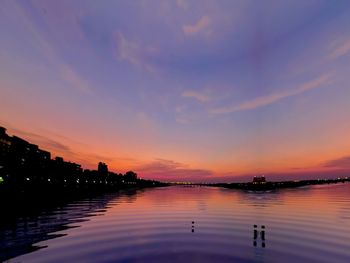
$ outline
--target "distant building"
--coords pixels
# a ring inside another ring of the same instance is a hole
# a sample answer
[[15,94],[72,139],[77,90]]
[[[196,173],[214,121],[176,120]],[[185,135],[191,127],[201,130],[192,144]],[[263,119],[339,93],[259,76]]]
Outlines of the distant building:
[[51,153],[47,151],[41,150],[39,148],[38,154],[39,152],[40,157],[45,160],[50,160],[51,158]]
[[23,174],[23,170],[27,167],[32,156],[33,151],[36,151],[37,147],[36,148],[33,144],[32,146],[26,141],[16,136],[13,136],[12,139],[10,150],[10,156],[9,154],[11,168],[12,168],[17,171],[17,174],[22,176]]
[[56,162],[62,164],[64,161],[62,157],[56,157],[55,160]]
[[136,184],[137,174],[133,172],[129,171],[126,176],[110,172],[109,173],[107,164],[100,162],[97,170],[83,170],[80,164],[67,161],[58,156],[51,160],[51,153],[40,149],[38,145],[32,144],[22,138],[15,136],[10,136],[6,133],[6,129],[0,126],[0,184],[7,184],[13,186],[31,186],[36,185],[41,187],[46,184],[53,185],[60,187],[69,187],[81,185],[83,187],[87,185],[108,185],[112,186],[126,182],[130,184]]
[[108,175],[108,167],[105,163],[101,162],[99,162],[98,167],[98,174],[101,176],[107,177]]
[[2,178],[7,175],[7,172],[5,166],[8,161],[8,157],[10,152],[11,142],[11,137],[7,135],[6,130],[5,128],[1,127],[0,128],[0,183],[2,183],[4,179]]
[[6,130],[5,128],[1,127],[0,128],[0,166],[2,161],[3,162],[4,162],[10,151],[11,143],[11,137],[7,135]]
[[129,182],[133,182],[137,180],[137,175],[136,173],[132,171],[128,171],[124,176],[125,181]]
[[264,184],[266,183],[266,179],[264,175],[260,176],[254,176],[253,180],[253,184]]

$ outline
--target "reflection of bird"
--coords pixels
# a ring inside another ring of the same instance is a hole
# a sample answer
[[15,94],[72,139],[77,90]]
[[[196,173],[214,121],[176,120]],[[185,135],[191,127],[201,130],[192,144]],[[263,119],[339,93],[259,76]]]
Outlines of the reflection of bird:
[[264,231],[265,227],[263,224],[261,227],[263,230],[261,230],[261,234],[260,232],[261,238],[263,240],[265,240],[265,229]]
[[266,245],[265,242],[265,225],[261,225],[261,230],[259,231],[258,232],[257,225],[252,226],[254,227],[253,235],[254,239],[253,244],[255,246],[257,246],[257,240],[259,235],[262,242],[261,245],[264,249]]
[[256,241],[258,234],[258,232],[256,228],[257,228],[257,225],[254,225],[254,238]]

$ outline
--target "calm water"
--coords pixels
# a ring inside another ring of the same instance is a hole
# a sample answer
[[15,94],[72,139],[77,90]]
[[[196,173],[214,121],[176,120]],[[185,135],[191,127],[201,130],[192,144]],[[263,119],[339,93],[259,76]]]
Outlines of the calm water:
[[[24,247],[31,240],[36,251],[13,258],[8,262],[230,262],[343,262],[350,263],[350,184],[341,185],[317,186],[309,188],[286,190],[268,193],[248,193],[232,190],[202,187],[173,187],[150,189],[102,196],[95,199],[76,202],[30,218],[18,218],[11,227],[0,231],[3,245],[20,244]],[[265,226],[265,241],[259,235],[254,239],[254,224],[258,232],[262,230],[261,225]]]

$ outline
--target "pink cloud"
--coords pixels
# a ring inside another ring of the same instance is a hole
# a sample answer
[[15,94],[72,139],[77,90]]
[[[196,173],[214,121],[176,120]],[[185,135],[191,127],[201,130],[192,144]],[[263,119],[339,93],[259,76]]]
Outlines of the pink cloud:
[[161,159],[157,159],[152,162],[134,168],[142,177],[144,177],[166,181],[201,181],[205,178],[212,176],[213,174],[210,170],[190,168],[188,165],[170,160]]
[[61,67],[61,74],[63,79],[67,82],[73,87],[84,93],[89,94],[93,93],[92,92],[92,88],[89,83],[79,76],[71,67],[66,64],[62,64]]
[[210,97],[208,95],[201,93],[197,91],[189,90],[187,90],[182,93],[182,95],[183,97],[188,98],[192,98],[197,100],[201,102],[206,102],[210,100]]
[[340,158],[327,161],[323,164],[325,166],[323,167],[331,168],[346,169],[350,169],[350,156],[343,156],[345,157],[340,157]]
[[121,32],[117,32],[115,35],[116,43],[116,54],[119,59],[124,60],[134,65],[144,68],[150,72],[154,72],[156,70],[155,69],[152,65],[148,63],[145,57],[150,54],[155,52],[156,50],[155,48],[149,47],[142,47],[138,42],[132,41],[126,38]]
[[195,24],[191,25],[184,25],[183,27],[183,31],[185,35],[189,35],[192,36],[197,34],[201,32],[207,31],[208,28],[211,22],[210,18],[207,16],[202,16]]
[[296,88],[296,89],[273,93],[268,95],[259,97],[249,101],[244,102],[238,105],[224,107],[212,109],[210,112],[214,114],[220,114],[231,113],[240,111],[251,110],[271,104],[285,98],[297,95],[305,92],[309,90],[316,89],[329,82],[330,79],[333,74],[331,73],[326,73],[315,79],[311,81],[305,83]]
[[[20,4],[13,2],[15,9],[18,13],[20,20],[31,34],[33,38],[33,41],[39,52],[45,55],[50,64],[56,68],[61,77],[69,86],[87,94],[91,94],[93,89],[87,80],[85,79],[79,74],[68,64],[62,58],[57,50],[56,46],[52,39],[45,35],[35,23],[33,19]],[[50,15],[43,16],[47,24],[52,30],[55,29],[55,22],[60,24],[65,23],[66,27],[70,29],[69,33],[71,38],[79,42],[82,47],[86,48],[87,41],[84,37],[82,30],[79,25],[77,16],[72,11],[70,7],[64,5],[52,6],[44,2],[40,3],[34,2],[34,6],[39,10],[50,10]],[[56,30],[56,32],[59,36],[60,30]],[[65,39],[65,37],[58,37],[58,39]],[[63,15],[65,19],[61,19]],[[62,43],[65,44],[64,40]]]
[[177,6],[182,9],[187,10],[188,8],[188,4],[186,0],[176,0]]
[[347,40],[339,45],[331,52],[330,57],[332,59],[336,59],[349,53],[350,51],[350,40]]

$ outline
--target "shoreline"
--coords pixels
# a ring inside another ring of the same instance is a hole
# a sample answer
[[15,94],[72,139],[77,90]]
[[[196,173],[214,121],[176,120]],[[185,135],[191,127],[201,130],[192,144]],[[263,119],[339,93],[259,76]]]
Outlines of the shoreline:
[[308,180],[290,181],[270,182],[256,183],[252,182],[242,183],[226,183],[206,184],[209,186],[223,187],[224,188],[241,190],[248,191],[270,191],[282,189],[298,188],[306,186],[318,185],[333,184],[346,183],[350,182],[350,178],[340,178],[336,179],[324,179]]

